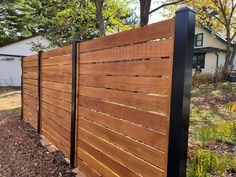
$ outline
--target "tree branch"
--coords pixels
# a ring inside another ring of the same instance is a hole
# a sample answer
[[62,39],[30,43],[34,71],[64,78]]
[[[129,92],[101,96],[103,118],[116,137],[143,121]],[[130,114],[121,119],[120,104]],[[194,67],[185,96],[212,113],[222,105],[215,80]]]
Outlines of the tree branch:
[[150,14],[162,8],[170,5],[174,5],[184,1],[185,0],[178,0],[173,2],[172,2],[164,4],[163,4],[160,6],[150,11],[149,14]]
[[234,37],[236,37],[236,31],[231,38],[230,40],[233,41]]

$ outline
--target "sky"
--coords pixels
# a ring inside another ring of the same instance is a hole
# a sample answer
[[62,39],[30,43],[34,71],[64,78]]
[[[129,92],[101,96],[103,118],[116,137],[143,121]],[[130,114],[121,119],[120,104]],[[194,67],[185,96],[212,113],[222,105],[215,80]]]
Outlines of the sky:
[[[165,17],[163,17],[162,13],[164,13],[164,9],[161,9],[151,14],[149,18],[149,24],[155,23],[156,22],[161,21],[167,18]],[[132,4],[130,4],[130,7],[134,9],[135,9],[136,14],[139,15],[140,13],[139,0],[136,0],[136,3]],[[151,10],[155,8],[160,6],[163,3],[159,1],[162,1],[160,0],[152,0],[151,9]]]

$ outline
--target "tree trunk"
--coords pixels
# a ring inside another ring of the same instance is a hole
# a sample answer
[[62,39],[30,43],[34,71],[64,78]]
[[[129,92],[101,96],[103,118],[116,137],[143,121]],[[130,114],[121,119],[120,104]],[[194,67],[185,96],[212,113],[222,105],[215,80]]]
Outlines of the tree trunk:
[[97,23],[99,28],[100,34],[100,36],[105,36],[105,30],[104,19],[102,13],[103,0],[94,0],[96,7],[96,13]]
[[148,24],[149,18],[149,14],[150,10],[151,0],[139,0],[140,2],[140,26],[142,27]]

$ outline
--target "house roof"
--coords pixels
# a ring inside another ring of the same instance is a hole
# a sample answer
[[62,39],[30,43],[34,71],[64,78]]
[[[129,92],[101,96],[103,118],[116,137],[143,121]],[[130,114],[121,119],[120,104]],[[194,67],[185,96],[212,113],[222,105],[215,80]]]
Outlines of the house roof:
[[[206,27],[202,25],[199,25],[208,32],[215,35],[217,39],[225,43],[227,42],[226,37],[225,37],[218,33],[214,31],[213,31],[211,27]],[[236,41],[233,40],[231,43],[232,45],[236,45]]]
[[225,51],[227,50],[213,47],[203,47],[201,48],[195,48],[194,50],[194,54],[200,53],[215,52],[227,52]]
[[13,44],[19,42],[29,39],[34,37],[43,35],[43,33],[39,33],[26,37],[24,37],[18,40],[10,42],[4,45],[0,44],[0,48]]

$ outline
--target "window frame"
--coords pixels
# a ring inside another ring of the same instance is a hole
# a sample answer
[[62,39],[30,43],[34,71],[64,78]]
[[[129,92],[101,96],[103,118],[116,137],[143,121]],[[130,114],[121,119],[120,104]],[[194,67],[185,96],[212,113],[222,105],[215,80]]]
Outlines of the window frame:
[[[196,63],[198,63],[198,60],[199,56],[203,56],[203,59],[202,59],[204,63],[203,64],[203,68],[200,64],[201,68],[201,69],[205,69],[205,59],[206,53],[197,53],[196,55],[195,53],[193,57],[196,57]],[[193,68],[194,70],[197,66],[198,65],[194,66],[194,60],[193,62]]]
[[[197,33],[199,34],[195,34],[194,37],[194,47],[199,47],[203,46],[203,43],[204,33]],[[198,36],[202,35],[200,36],[202,36],[201,40],[197,40]],[[201,41],[201,42],[198,46],[198,42]]]

